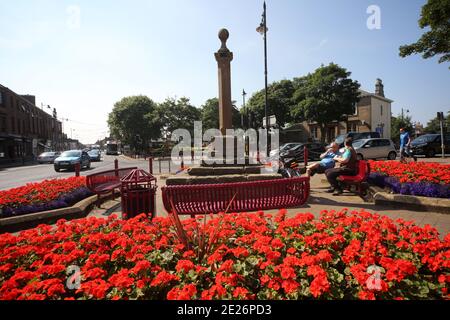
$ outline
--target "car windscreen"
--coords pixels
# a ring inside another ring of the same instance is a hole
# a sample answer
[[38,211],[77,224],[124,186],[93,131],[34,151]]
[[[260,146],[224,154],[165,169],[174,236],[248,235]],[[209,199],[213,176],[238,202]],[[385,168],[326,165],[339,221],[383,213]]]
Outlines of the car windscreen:
[[363,144],[367,141],[365,140],[360,140],[353,142],[353,148],[359,148],[363,146]]
[[43,153],[39,156],[45,157],[52,156],[55,154],[52,152],[45,152],[47,153]]
[[345,139],[345,135],[338,135],[340,136],[336,137],[335,142],[340,145],[341,144],[343,144]]
[[435,140],[437,136],[435,135],[426,135],[416,138],[413,142],[413,144],[419,144],[433,142]]
[[73,151],[66,151],[61,154],[61,157],[79,157],[81,156],[81,152]]

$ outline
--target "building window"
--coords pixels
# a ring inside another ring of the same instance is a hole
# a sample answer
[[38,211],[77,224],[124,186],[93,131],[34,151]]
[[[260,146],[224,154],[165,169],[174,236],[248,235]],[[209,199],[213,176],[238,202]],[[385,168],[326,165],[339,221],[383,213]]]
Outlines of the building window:
[[3,94],[0,90],[0,106],[3,106]]
[[383,105],[382,104],[380,109],[381,111],[381,116],[383,116]]
[[0,132],[5,132],[7,131],[6,126],[6,117],[4,116],[0,116]]
[[11,132],[14,133],[15,131],[15,119],[13,116],[11,119]]
[[313,140],[317,140],[318,138],[318,129],[317,127],[313,127],[311,131],[311,136]]
[[358,114],[358,105],[356,102],[354,105],[354,116],[357,116]]

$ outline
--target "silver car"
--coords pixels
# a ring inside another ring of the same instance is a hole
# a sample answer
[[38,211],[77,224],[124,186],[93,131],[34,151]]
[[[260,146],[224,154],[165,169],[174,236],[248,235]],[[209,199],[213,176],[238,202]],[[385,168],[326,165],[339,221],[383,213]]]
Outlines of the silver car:
[[397,154],[394,144],[391,139],[377,138],[370,139],[358,140],[352,144],[358,156],[359,160],[367,159],[371,159],[386,158],[390,160],[396,160]]
[[53,163],[56,158],[59,157],[60,153],[58,152],[44,152],[38,156],[37,160],[39,164],[48,163]]

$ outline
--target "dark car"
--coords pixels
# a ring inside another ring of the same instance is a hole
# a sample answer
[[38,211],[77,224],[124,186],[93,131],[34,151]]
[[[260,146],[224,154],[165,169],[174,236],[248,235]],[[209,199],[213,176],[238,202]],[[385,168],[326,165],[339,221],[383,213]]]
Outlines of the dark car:
[[100,150],[96,149],[93,149],[87,152],[89,156],[91,161],[101,161],[101,155]]
[[[420,136],[411,142],[411,152],[415,155],[424,155],[427,157],[433,157],[437,154],[442,154],[441,143],[441,134],[426,134],[421,136]],[[450,153],[450,134],[446,134],[444,137],[444,146],[446,154]]]
[[381,138],[381,137],[379,132],[348,132],[350,133],[343,134],[336,137],[335,141],[339,146],[340,148],[344,147],[344,143],[346,138],[352,138],[354,142],[359,140],[377,138]]
[[80,165],[80,169],[84,168],[82,167],[90,168],[91,164],[90,157],[86,152],[79,150],[73,150],[69,151],[66,151],[61,154],[61,156],[54,160],[54,168],[57,173],[62,169],[66,169],[73,170],[75,169],[75,165],[79,163]]
[[308,160],[314,161],[316,160],[320,160],[320,155],[326,151],[326,144],[318,142],[313,142],[311,143],[303,143],[298,145],[291,149],[284,151],[280,152],[279,156],[279,160],[282,162],[285,167],[289,165],[294,162],[300,163],[298,162],[304,162],[304,148],[306,147],[308,150]]

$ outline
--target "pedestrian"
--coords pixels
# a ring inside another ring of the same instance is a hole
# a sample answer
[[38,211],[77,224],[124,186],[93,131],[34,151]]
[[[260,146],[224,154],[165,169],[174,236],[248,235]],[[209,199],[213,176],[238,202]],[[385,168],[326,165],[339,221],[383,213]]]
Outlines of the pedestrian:
[[341,156],[337,156],[333,159],[340,164],[340,167],[326,170],[325,174],[330,185],[330,189],[326,192],[332,193],[335,195],[339,195],[343,193],[342,187],[340,185],[337,178],[342,175],[349,176],[353,176],[357,174],[357,154],[352,145],[353,141],[352,138],[346,138],[344,144],[345,150]]
[[416,163],[418,158],[411,154],[410,149],[411,142],[411,138],[409,134],[404,128],[400,128],[400,160],[401,162],[405,162],[405,158],[413,158]]
[[334,158],[338,155],[339,155],[339,145],[335,142],[333,142],[328,150],[322,154],[320,156],[321,161],[313,164],[307,167],[306,174],[309,177],[313,176],[317,173],[322,174],[320,173],[325,173],[326,170],[331,169],[335,167],[335,162]]

